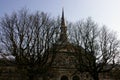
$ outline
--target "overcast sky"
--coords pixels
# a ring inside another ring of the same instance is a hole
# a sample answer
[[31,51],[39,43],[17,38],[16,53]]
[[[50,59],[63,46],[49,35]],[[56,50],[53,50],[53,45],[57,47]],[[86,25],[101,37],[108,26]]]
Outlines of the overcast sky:
[[0,16],[1,18],[4,14],[5,13],[10,14],[14,11],[17,11],[23,8],[28,8],[29,10],[34,12],[35,11],[42,11],[47,12],[52,16],[57,17],[55,16],[61,15],[62,6],[63,8],[64,6],[65,18],[69,21],[70,21],[74,22],[84,18],[84,19],[90,16],[95,21],[100,25],[106,24],[105,25],[109,28],[114,30],[118,32],[119,34],[120,30],[120,0],[0,0]]

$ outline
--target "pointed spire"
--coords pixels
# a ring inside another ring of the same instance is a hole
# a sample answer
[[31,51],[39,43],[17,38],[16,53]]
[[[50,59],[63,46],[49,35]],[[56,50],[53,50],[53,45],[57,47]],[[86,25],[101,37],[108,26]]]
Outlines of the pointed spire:
[[67,28],[65,24],[64,13],[64,9],[62,7],[62,14],[61,21],[61,25],[60,30],[61,28],[60,39],[58,39],[62,42],[66,42],[64,43],[68,42],[67,37]]
[[61,21],[61,25],[65,25],[64,14],[64,8],[62,8],[62,14]]

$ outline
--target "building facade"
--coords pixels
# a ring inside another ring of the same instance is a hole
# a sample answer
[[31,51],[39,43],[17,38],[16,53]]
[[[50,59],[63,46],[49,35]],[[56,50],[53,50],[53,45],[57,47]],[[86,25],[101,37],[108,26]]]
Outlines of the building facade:
[[61,24],[60,31],[61,29],[59,40],[58,38],[58,42],[56,46],[59,47],[60,47],[60,48],[57,54],[56,55],[55,59],[52,65],[52,67],[49,73],[48,79],[51,80],[92,80],[90,75],[86,72],[84,73],[80,73],[76,68],[76,61],[77,61],[74,55],[73,55],[75,51],[75,46],[72,45],[69,41],[67,35],[67,26],[65,24],[64,14],[64,10],[62,10]]

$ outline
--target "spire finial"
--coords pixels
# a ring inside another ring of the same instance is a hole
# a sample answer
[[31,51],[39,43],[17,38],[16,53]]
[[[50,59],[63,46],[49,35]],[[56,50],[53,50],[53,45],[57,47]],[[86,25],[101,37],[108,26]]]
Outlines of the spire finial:
[[64,8],[62,8],[62,18],[64,18]]
[[65,25],[64,14],[64,8],[62,8],[62,14],[61,21],[61,25]]

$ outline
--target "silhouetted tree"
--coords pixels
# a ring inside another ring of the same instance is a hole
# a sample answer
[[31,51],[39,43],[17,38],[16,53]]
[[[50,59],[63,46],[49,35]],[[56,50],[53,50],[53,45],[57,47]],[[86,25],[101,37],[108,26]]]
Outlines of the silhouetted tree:
[[[41,12],[37,12],[34,14],[29,13],[26,9],[22,9],[22,10],[17,13],[17,12],[12,13],[12,15],[7,15],[7,14],[3,17],[2,18],[0,23],[2,31],[1,38],[1,42],[4,44],[6,51],[7,52],[12,55],[13,55],[15,59],[15,63],[20,71],[21,72],[22,70],[22,74],[25,75],[24,72],[28,76],[29,80],[33,80],[39,73],[39,76],[43,76],[49,69],[55,56],[56,51],[56,47],[53,46],[53,45],[56,41],[57,40],[57,36],[56,32],[58,28],[55,23],[55,20],[54,20],[48,16],[48,14]],[[55,48],[50,48],[53,47]],[[51,53],[53,54],[50,54]],[[49,56],[51,57],[48,57]]]
[[72,27],[72,31],[73,30],[75,30],[70,32],[72,32],[71,34],[71,38],[72,42],[78,46],[79,46],[79,49],[76,50],[77,55],[75,55],[78,61],[77,66],[78,70],[81,72],[85,71],[90,73],[90,74],[93,78],[95,80],[99,80],[99,73],[106,72],[110,71],[115,65],[116,62],[117,64],[117,58],[118,60],[117,56],[119,53],[119,42],[117,38],[116,34],[115,34],[106,28],[105,26],[100,29],[96,23],[91,20],[91,18],[89,18],[85,21],[81,21],[76,24],[75,23],[74,29]]

